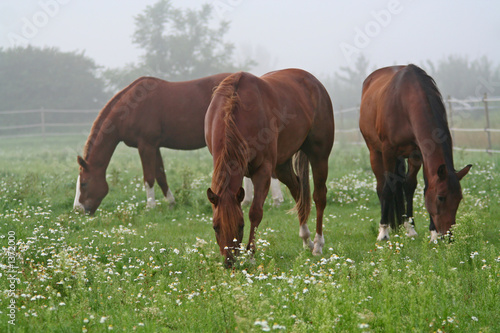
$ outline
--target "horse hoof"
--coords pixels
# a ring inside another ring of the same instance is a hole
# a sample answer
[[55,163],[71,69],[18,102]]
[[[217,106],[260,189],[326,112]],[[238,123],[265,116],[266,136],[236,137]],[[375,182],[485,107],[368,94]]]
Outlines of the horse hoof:
[[273,200],[273,202],[272,206],[276,208],[279,208],[281,205],[281,201],[279,200]]
[[406,234],[407,237],[414,237],[418,236],[418,234],[414,229],[409,231]]
[[303,243],[303,247],[304,249],[308,249],[312,251],[314,248],[314,243],[309,239],[308,241],[304,241]]
[[325,243],[323,235],[316,234],[314,241],[314,247],[312,252],[314,256],[322,255],[322,249]]
[[322,249],[317,250],[319,251],[313,250],[312,254],[315,256],[321,256],[322,254]]
[[433,230],[429,233],[431,233],[431,237],[430,242],[434,242],[438,240],[436,239],[438,239],[440,235],[437,231]]
[[389,226],[387,225],[380,225],[379,230],[379,234],[377,238],[377,241],[389,240]]
[[[413,224],[407,221],[405,223],[404,221],[404,226],[407,231],[406,236],[409,237],[413,237],[417,236],[417,232],[415,231],[414,226]],[[413,220],[412,218],[409,219]]]

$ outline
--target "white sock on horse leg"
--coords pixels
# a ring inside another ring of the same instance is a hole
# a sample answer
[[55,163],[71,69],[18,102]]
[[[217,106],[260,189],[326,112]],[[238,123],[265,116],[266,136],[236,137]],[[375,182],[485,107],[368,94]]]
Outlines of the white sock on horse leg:
[[147,208],[151,208],[155,207],[156,203],[155,200],[154,187],[154,183],[152,187],[149,186],[148,182],[146,182],[144,183],[147,197],[147,202],[146,206]]

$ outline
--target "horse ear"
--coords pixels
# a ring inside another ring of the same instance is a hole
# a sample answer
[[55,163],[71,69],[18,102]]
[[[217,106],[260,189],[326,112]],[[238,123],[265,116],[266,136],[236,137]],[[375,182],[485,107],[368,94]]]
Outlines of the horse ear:
[[208,188],[207,191],[207,196],[210,202],[215,206],[217,206],[219,199],[218,195],[214,193],[211,189],[212,188]]
[[243,200],[245,195],[245,192],[243,188],[241,186],[236,195],[237,202],[238,201],[240,204]]
[[88,170],[88,168],[89,168],[87,163],[82,157],[78,155],[77,158],[78,163],[83,169]]
[[459,181],[469,172],[472,166],[470,163],[469,165],[468,165],[461,170],[456,173],[457,177]]
[[443,165],[440,165],[437,171],[437,173],[439,180],[445,180],[447,177],[447,170],[445,164],[441,164]]

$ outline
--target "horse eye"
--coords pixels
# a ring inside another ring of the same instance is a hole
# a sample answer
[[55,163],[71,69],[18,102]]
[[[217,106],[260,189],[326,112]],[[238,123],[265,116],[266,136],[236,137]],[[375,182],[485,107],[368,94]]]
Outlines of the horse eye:
[[437,197],[439,201],[439,202],[443,203],[445,200],[445,196],[437,196]]
[[218,233],[220,229],[220,226],[218,225],[214,225],[213,228],[216,233]]

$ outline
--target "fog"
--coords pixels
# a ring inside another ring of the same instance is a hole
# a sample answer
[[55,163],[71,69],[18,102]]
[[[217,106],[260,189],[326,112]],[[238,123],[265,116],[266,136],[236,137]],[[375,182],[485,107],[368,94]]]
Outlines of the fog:
[[[500,32],[500,2],[488,1],[415,1],[395,0],[373,1],[316,1],[212,0],[204,1],[190,0],[172,0],[173,7],[195,7],[208,2],[214,6],[214,21],[225,20],[232,22],[225,36],[226,40],[235,44],[236,61],[251,57],[258,63],[251,71],[259,75],[270,70],[291,67],[303,68],[317,75],[327,75],[336,71],[342,66],[350,66],[361,52],[373,66],[380,67],[397,63],[421,63],[428,59],[438,60],[449,55],[459,55],[474,59],[484,55],[496,62],[500,59],[500,44],[498,40]],[[0,5],[0,46],[6,48],[18,45],[55,46],[64,51],[83,51],[100,65],[106,67],[119,67],[138,60],[141,52],[132,43],[131,37],[134,31],[134,17],[157,0],[109,0],[105,1],[89,0],[22,0],[18,1],[3,1]]]

